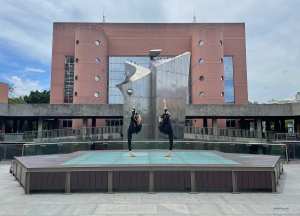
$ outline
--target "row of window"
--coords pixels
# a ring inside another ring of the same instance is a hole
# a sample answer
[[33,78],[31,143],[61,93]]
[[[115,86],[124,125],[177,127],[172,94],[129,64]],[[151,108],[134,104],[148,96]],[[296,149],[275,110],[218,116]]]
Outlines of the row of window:
[[[100,62],[100,59],[97,58],[93,61],[97,64],[101,63]],[[95,40],[95,45],[98,46],[100,45],[100,41],[99,40]],[[100,79],[100,77],[99,76],[95,76],[94,78],[96,82],[97,80],[97,83]],[[99,92],[94,92],[94,97],[99,97]],[[77,57],[75,61],[77,64],[79,61],[79,60]],[[76,40],[76,45],[80,44],[79,43],[79,40]],[[78,80],[78,76],[75,76],[75,80]],[[78,96],[78,94],[76,91],[74,95],[77,96]],[[75,58],[73,57],[72,57],[73,59]],[[73,76],[74,78],[74,73]],[[73,90],[72,91],[73,93]]]

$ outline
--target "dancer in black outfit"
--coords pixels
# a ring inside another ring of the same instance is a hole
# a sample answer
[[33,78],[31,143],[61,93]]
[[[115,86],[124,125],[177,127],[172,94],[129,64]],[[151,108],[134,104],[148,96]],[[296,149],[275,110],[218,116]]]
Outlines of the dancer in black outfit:
[[173,146],[173,131],[171,123],[169,117],[170,119],[170,114],[167,110],[166,104],[166,100],[163,100],[164,105],[164,109],[165,113],[163,115],[159,116],[159,125],[158,127],[160,132],[169,135],[169,142],[170,142],[169,146],[169,150],[168,154],[165,155],[165,157],[170,157],[172,152]]
[[130,153],[130,157],[136,157],[136,155],[132,153],[131,142],[132,138],[132,134],[134,133],[138,134],[137,133],[141,131],[142,126],[141,122],[142,120],[141,116],[136,113],[135,112],[135,106],[136,102],[137,101],[133,100],[133,108],[132,112],[131,119],[128,130],[128,148]]

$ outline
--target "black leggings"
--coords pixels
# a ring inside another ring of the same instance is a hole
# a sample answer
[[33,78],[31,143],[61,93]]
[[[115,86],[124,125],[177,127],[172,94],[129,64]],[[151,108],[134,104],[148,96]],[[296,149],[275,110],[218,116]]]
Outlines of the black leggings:
[[173,130],[170,130],[172,131],[168,134],[169,136],[169,143],[170,141],[169,146],[169,150],[172,150],[173,148]]
[[133,132],[132,134],[131,130],[128,129],[128,148],[130,152],[132,149],[131,144],[132,136]]

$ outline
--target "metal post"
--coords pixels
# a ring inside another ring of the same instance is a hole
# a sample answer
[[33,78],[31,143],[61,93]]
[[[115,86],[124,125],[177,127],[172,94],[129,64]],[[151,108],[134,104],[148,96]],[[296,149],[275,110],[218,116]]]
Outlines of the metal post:
[[155,194],[154,187],[154,171],[153,170],[149,170],[149,189],[148,194]]
[[238,192],[237,181],[237,171],[233,170],[232,173],[232,193],[235,194],[240,193]]
[[108,171],[108,189],[107,194],[114,194],[113,189],[113,171],[109,170],[111,171]]
[[272,187],[272,193],[276,193],[277,192],[276,181],[276,176],[275,171],[271,171],[271,175]]
[[66,171],[65,187],[65,194],[71,194],[70,184],[71,182],[70,183],[71,179],[71,172],[70,171]]
[[30,194],[30,172],[26,172],[25,177],[26,175],[25,188],[25,194]]
[[191,189],[190,194],[197,194],[196,187],[196,181],[195,174],[195,170],[191,170],[190,172],[191,184]]

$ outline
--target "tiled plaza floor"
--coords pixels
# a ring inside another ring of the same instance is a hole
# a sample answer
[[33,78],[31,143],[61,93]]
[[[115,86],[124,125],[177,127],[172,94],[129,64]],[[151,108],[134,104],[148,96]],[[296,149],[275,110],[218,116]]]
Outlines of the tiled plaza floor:
[[206,193],[190,194],[186,192],[158,192],[155,194],[148,194],[144,192],[134,192],[130,193],[122,192],[118,192],[114,194],[106,194],[103,192],[77,192],[70,195],[65,195],[61,193],[36,193],[29,195],[25,195],[23,188],[19,186],[17,181],[14,181],[14,177],[9,172],[10,164],[0,163],[0,215],[70,215],[173,215],[300,215],[300,164],[284,165],[284,175],[282,175],[280,180],[277,194],[267,193],[248,193],[232,194],[228,192],[216,193]]

